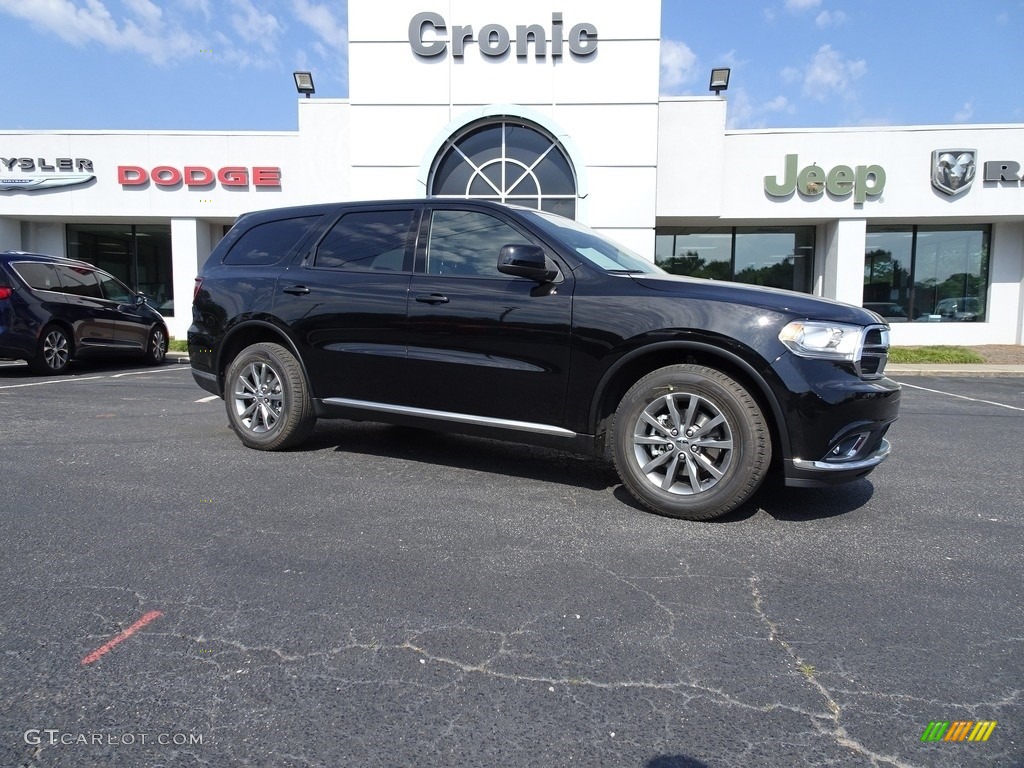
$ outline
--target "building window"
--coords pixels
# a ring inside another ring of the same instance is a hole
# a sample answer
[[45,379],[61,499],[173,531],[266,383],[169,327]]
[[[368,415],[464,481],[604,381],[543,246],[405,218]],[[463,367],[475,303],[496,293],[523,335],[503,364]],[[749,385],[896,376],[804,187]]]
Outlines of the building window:
[[118,278],[134,290],[147,296],[164,316],[174,317],[174,297],[173,292],[171,234],[170,225],[96,225],[74,224],[66,227],[68,256],[94,265]]
[[674,274],[739,282],[786,289],[809,293],[812,287],[815,227],[762,227],[700,228],[659,228],[656,238],[655,260],[660,267]]
[[892,321],[946,322],[985,321],[987,314],[990,227],[986,226],[967,226],[949,225],[945,226],[868,226],[865,251],[863,304]]
[[505,120],[472,125],[446,142],[433,163],[428,189],[430,196],[488,200],[525,206],[575,218],[577,185],[573,168],[559,142],[538,127],[524,121]]

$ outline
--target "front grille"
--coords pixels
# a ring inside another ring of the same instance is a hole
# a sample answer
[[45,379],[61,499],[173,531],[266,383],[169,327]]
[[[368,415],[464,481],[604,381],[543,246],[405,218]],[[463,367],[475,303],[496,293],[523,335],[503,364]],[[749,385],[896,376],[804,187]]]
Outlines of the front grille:
[[860,359],[857,364],[857,374],[864,379],[882,378],[888,360],[889,344],[889,329],[884,326],[869,326],[865,332],[865,340]]

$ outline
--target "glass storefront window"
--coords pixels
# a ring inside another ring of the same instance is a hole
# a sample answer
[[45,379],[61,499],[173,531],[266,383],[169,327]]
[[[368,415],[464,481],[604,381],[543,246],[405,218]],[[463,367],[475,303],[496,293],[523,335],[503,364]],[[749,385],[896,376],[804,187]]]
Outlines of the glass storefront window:
[[684,228],[659,230],[656,237],[655,263],[672,273],[696,277],[726,280],[786,289],[809,293],[812,285],[814,244],[814,227],[760,227],[756,228]]
[[869,227],[866,240],[864,274],[864,306],[881,314],[891,322],[946,322],[985,321],[987,309],[989,226],[934,226]]
[[171,234],[169,225],[68,224],[66,230],[68,256],[94,265],[108,272],[138,292],[145,294],[164,316],[174,317],[174,297],[173,292]]

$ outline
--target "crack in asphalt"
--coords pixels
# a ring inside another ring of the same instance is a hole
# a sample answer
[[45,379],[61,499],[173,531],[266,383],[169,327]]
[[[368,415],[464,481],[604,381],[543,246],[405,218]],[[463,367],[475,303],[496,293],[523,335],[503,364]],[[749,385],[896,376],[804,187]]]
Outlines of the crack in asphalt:
[[824,720],[832,723],[832,727],[828,729],[821,728],[823,718],[812,719],[812,725],[821,733],[832,738],[840,745],[856,752],[871,761],[873,766],[890,765],[899,768],[917,768],[914,764],[906,762],[895,756],[879,754],[871,750],[861,742],[851,736],[841,722],[842,708],[824,684],[819,680],[814,666],[808,663],[782,635],[779,624],[771,619],[764,608],[762,595],[758,587],[758,578],[754,575],[747,580],[753,599],[753,604],[756,614],[769,629],[769,640],[778,644],[792,660],[795,667],[817,692],[825,702],[829,714]]

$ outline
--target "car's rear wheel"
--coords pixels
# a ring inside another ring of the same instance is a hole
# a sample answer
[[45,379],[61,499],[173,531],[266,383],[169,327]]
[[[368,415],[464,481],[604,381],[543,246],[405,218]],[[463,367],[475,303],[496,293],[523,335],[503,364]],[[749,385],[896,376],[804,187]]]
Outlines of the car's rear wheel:
[[168,338],[162,326],[156,326],[151,332],[149,336],[147,348],[145,355],[145,361],[151,365],[157,365],[161,364],[165,361],[168,347]]
[[698,365],[673,365],[654,371],[637,382],[622,399],[615,414],[613,437],[615,465],[626,488],[644,505],[661,514],[693,520],[707,520],[729,512],[747,500],[761,483],[771,462],[771,437],[757,401],[737,382],[718,370]]
[[71,360],[73,351],[72,341],[67,333],[60,325],[47,325],[41,335],[36,357],[29,362],[30,368],[36,373],[43,375],[55,375],[65,372]]
[[274,343],[258,343],[245,348],[232,362],[227,371],[225,385],[225,403],[230,424],[245,445],[262,450],[279,450],[295,446],[307,437],[315,425],[315,417],[307,384],[300,365],[292,353],[282,346]]

